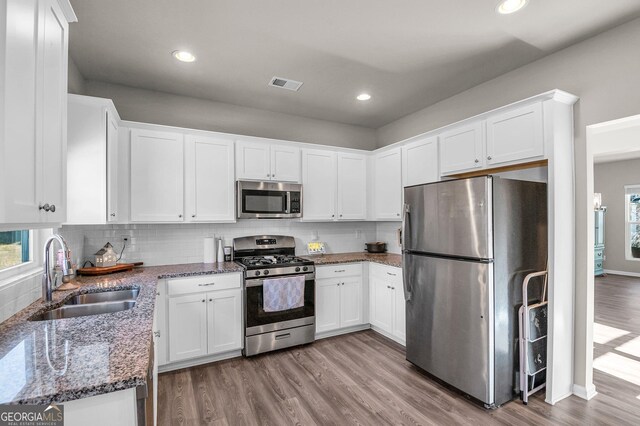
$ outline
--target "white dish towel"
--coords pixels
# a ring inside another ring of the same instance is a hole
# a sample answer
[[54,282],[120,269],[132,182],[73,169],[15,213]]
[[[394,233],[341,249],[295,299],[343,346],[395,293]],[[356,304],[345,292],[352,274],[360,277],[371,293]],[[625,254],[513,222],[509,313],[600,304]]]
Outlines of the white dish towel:
[[297,276],[267,279],[263,280],[263,310],[266,312],[276,312],[298,308],[304,306],[305,276]]

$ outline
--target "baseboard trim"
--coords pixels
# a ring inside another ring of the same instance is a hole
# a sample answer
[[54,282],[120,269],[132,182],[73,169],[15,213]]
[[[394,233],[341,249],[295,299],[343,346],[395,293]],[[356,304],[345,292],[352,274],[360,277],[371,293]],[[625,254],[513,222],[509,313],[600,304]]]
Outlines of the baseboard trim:
[[242,356],[242,352],[240,350],[236,350],[214,355],[185,360],[178,361],[163,365],[158,367],[158,372],[162,373],[205,364],[224,360],[238,357]]
[[588,388],[584,388],[586,387],[575,384],[573,386],[573,391],[574,395],[586,400],[590,400],[591,399],[597,395],[597,392],[595,387],[592,383]]
[[346,334],[366,330],[372,327],[368,323],[362,325],[354,326],[320,333],[316,333],[315,338],[317,340]]
[[406,347],[406,343],[405,341],[375,326],[371,325],[371,329],[376,332],[400,344],[405,347]]
[[614,270],[604,269],[604,273],[609,274],[626,276],[635,277],[640,277],[640,273],[631,272],[621,271]]
[[[560,401],[569,397],[574,394],[572,391],[569,391],[569,392],[559,397],[552,400],[547,397],[546,399],[545,397],[545,402],[551,405],[554,405]],[[550,395],[549,394],[548,390],[546,395]]]

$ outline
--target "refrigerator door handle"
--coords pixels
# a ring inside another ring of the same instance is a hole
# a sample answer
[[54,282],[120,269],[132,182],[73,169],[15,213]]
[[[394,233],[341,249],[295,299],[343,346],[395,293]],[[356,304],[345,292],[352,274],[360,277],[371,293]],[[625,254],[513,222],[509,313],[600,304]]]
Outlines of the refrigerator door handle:
[[[404,253],[402,257],[403,281],[403,286],[405,301],[408,302],[411,300],[411,289],[409,284],[408,279],[409,274],[407,273],[409,265],[408,264],[409,262],[407,253]],[[409,219],[410,221],[410,207],[408,203],[404,203],[403,210],[402,233],[402,237],[401,242],[403,253],[405,249],[408,236],[407,231],[407,226],[410,226]]]

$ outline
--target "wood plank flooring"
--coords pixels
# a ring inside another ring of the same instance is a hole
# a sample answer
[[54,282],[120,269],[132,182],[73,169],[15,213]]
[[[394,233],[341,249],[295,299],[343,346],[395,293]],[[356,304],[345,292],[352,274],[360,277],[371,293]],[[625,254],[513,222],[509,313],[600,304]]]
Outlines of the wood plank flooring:
[[[449,425],[453,424],[498,425],[627,425],[640,424],[640,383],[633,383],[633,371],[631,380],[598,370],[593,371],[599,395],[588,402],[572,396],[553,406],[544,403],[544,393],[538,393],[526,407],[518,401],[511,402],[496,410],[486,411],[422,374],[405,359],[404,348],[372,331],[362,332],[321,340],[309,345],[249,358],[239,358],[163,374],[159,378],[158,415],[159,425],[385,425],[394,424]],[[600,358],[600,367],[621,376],[618,356],[640,364],[640,354],[627,354],[640,346],[634,340],[623,352],[616,348],[640,336],[640,280],[628,280],[622,277],[610,276],[596,281],[596,323],[624,331],[606,329],[598,330],[598,337],[625,334],[604,344],[596,344],[596,357],[614,355],[610,366]]]

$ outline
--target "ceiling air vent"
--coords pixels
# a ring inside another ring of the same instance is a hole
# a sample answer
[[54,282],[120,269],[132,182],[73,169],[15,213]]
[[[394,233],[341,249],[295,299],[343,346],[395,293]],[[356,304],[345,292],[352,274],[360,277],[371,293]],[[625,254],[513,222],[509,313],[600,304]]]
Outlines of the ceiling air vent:
[[304,83],[297,81],[274,76],[269,82],[269,86],[277,87],[280,88],[294,91],[298,91],[301,86]]

